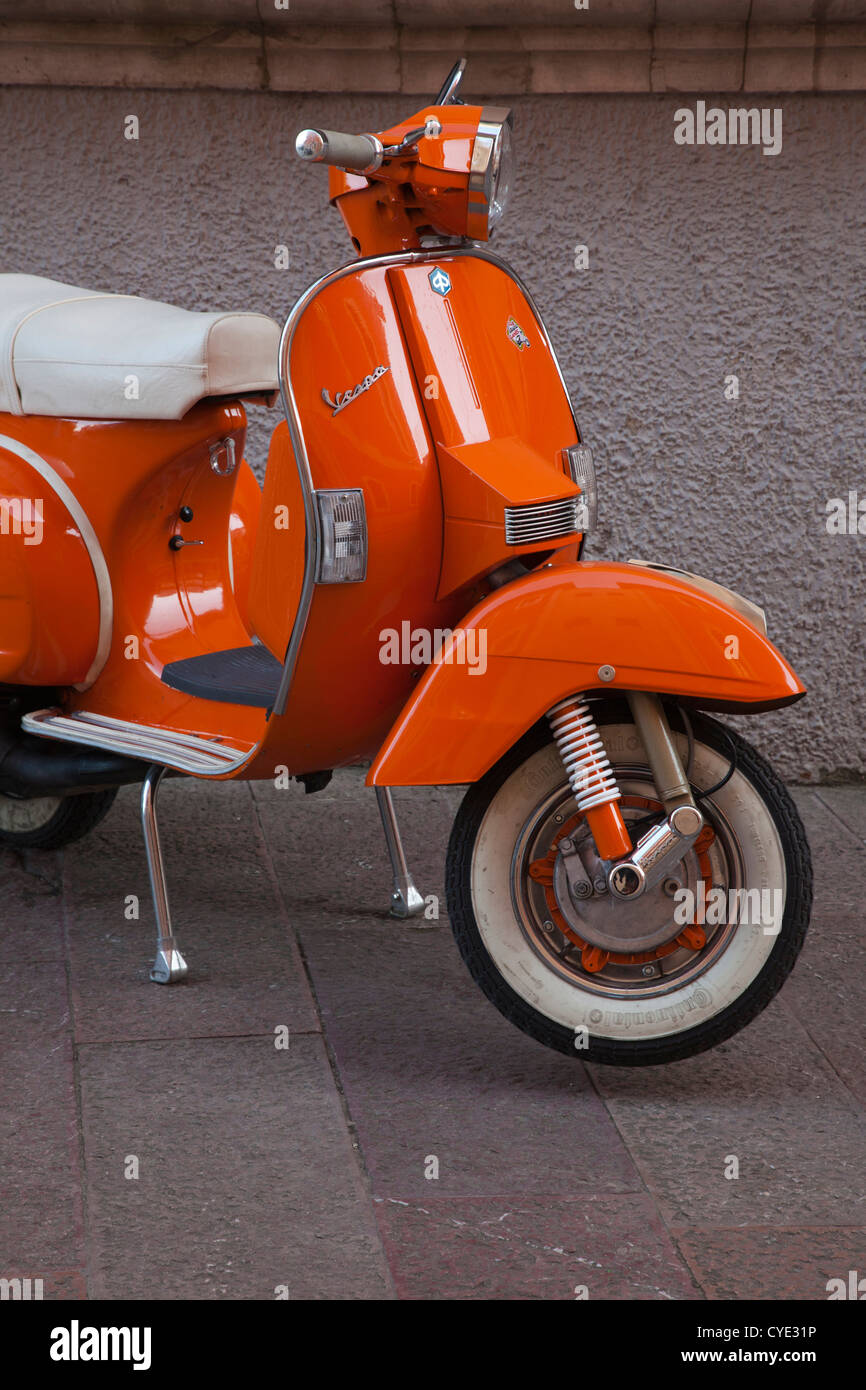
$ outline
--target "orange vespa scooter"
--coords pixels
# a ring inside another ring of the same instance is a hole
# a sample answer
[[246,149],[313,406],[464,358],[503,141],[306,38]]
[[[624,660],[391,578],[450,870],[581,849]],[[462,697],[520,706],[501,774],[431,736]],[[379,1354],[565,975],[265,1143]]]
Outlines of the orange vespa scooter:
[[[338,768],[369,760],[394,872],[393,913],[407,917],[424,908],[403,856],[390,790],[394,785],[469,784],[448,846],[448,911],[460,950],[483,991],[508,1018],[542,1043],[574,1056],[629,1066],[681,1059],[743,1028],[780,988],[803,942],[812,898],[808,847],[792,800],[764,759],[705,711],[759,712],[798,700],[805,688],[771,642],[759,607],[710,581],[657,564],[581,561],[597,508],[593,456],[581,440],[554,353],[527,289],[485,245],[505,206],[511,172],[511,113],[460,103],[461,60],[432,105],[375,136],[307,129],[296,140],[302,161],[330,165],[330,191],[358,255],[304,292],[282,328],[257,313],[201,313],[15,274],[0,278],[0,841],[53,848],[79,838],[105,814],[119,784],[142,782],[142,820],[158,929],[155,982],[181,980],[187,969],[172,930],[155,811],[164,773],[220,780],[294,775],[313,792]],[[286,415],[274,432],[262,491],[243,457],[246,398],[274,402],[279,392]]]

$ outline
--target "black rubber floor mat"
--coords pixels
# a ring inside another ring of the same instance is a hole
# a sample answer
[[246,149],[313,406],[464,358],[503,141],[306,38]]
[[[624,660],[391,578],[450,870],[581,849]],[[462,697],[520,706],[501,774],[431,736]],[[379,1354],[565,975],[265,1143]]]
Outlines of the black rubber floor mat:
[[164,667],[161,680],[173,689],[214,701],[265,708],[272,708],[278,690],[283,669],[282,664],[261,644],[216,652],[171,663]]

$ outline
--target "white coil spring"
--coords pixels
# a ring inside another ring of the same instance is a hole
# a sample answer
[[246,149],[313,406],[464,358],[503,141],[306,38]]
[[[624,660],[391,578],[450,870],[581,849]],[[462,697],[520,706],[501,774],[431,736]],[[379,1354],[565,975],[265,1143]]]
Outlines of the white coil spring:
[[568,698],[548,712],[548,719],[580,812],[585,810],[620,799],[621,793],[587,702],[574,698]]

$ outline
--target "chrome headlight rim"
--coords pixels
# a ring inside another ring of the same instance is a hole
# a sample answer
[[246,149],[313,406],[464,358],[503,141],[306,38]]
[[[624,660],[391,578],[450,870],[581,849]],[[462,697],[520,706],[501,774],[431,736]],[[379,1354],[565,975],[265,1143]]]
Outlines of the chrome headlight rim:
[[474,240],[487,240],[493,227],[502,215],[496,211],[498,186],[503,168],[503,154],[510,154],[509,142],[513,125],[513,113],[509,108],[483,107],[473,146],[468,183],[467,236]]

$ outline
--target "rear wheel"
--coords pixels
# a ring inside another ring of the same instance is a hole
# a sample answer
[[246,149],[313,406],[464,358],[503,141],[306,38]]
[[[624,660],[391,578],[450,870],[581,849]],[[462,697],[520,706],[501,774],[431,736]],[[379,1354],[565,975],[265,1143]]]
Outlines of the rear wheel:
[[118,789],[111,788],[101,791],[63,797],[15,798],[0,794],[0,846],[54,850],[82,838],[106,816],[114,801]]
[[[705,716],[695,716],[691,780],[697,789],[711,789],[726,776],[734,752],[737,767],[728,781],[700,803],[707,822],[699,838],[668,879],[635,902],[612,900],[583,815],[579,813],[546,723],[537,726],[466,794],[453,827],[448,856],[448,905],[456,942],[474,978],[502,1014],[524,1031],[551,1048],[587,1060],[634,1066],[673,1061],[701,1052],[739,1031],[767,1005],[790,972],[804,939],[811,903],[811,863],[803,826],[788,792],[764,759],[742,738]],[[626,706],[593,711],[622,794],[621,810],[635,838],[664,815],[639,736]],[[579,899],[569,888],[558,843],[567,836],[576,844],[588,880]],[[686,734],[675,735],[684,765],[689,752]]]

